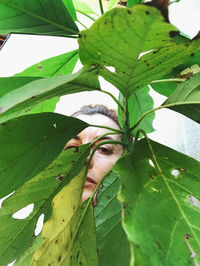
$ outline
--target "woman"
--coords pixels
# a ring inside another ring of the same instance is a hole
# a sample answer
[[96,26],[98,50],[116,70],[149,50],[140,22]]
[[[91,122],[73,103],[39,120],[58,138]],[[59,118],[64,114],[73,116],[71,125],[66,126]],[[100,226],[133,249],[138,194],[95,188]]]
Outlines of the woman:
[[[93,157],[90,164],[86,180],[82,197],[82,202],[89,198],[100,180],[104,175],[107,172],[111,169],[115,162],[119,159],[123,152],[123,147],[119,144],[104,144],[98,148]],[[113,110],[110,110],[106,107],[102,105],[97,105],[93,106],[89,105],[87,106],[83,106],[79,111],[74,113],[72,116],[84,121],[90,124],[109,127],[115,129],[120,130],[117,116]],[[66,144],[65,149],[82,145],[91,142],[98,137],[111,131],[109,129],[94,127],[88,127],[71,140]],[[122,141],[122,135],[118,134],[113,135],[108,135],[95,142],[94,146],[105,140],[118,141]],[[86,161],[88,161],[89,155]]]

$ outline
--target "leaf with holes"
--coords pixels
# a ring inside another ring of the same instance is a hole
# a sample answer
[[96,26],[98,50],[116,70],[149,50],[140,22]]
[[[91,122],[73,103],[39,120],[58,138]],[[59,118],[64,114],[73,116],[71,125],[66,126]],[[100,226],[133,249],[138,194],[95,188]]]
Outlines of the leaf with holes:
[[84,184],[85,169],[83,169],[76,177],[71,180],[69,184],[62,189],[55,197],[52,202],[52,207],[53,209],[51,218],[45,223],[42,232],[42,237],[43,241],[41,246],[36,251],[33,257],[33,261],[32,266],[37,265],[59,265],[57,264],[69,265],[70,261],[71,251],[73,247],[74,240],[76,228],[78,221],[78,213],[81,202],[81,197]]
[[[79,42],[80,46],[80,58],[83,64],[99,66],[99,74],[118,88],[125,97],[127,97],[137,90],[142,88],[154,80],[159,79],[165,75],[171,73],[172,69],[186,61],[192,52],[193,53],[200,48],[200,39],[191,41],[184,37],[180,36],[176,28],[165,21],[160,13],[156,8],[144,5],[136,5],[132,8],[122,8],[114,9],[106,13],[92,25],[90,29],[80,32]],[[114,71],[109,70],[109,66],[114,67]]]
[[44,169],[49,163],[55,159],[62,150],[65,145],[72,137],[77,135],[81,131],[88,126],[88,124],[78,119],[72,117],[68,117],[54,113],[43,113],[39,114],[36,114],[24,116],[7,121],[6,123],[0,124],[0,198],[10,193],[22,184],[24,183]]
[[99,190],[97,198],[97,204],[94,209],[96,230],[97,236],[98,249],[99,265],[102,266],[111,266],[109,265],[122,266],[120,265],[126,266],[130,265],[130,250],[129,243],[127,239],[126,235],[122,227],[121,220],[122,216],[121,209],[121,205],[117,199],[120,184],[118,177],[115,173],[110,173],[106,178],[103,184],[103,187]]
[[198,73],[186,81],[178,85],[177,89],[173,92],[164,104],[165,105],[171,105],[169,108],[182,114],[190,118],[199,123],[200,123],[200,73]]
[[200,184],[199,174],[200,172],[200,163],[197,161],[155,142],[144,139],[135,143],[134,151],[131,154],[120,159],[114,167],[114,171],[118,172],[121,183],[121,189],[119,198],[123,206],[124,217],[123,220],[123,225],[129,239],[132,243],[134,250],[134,261],[135,265],[194,265],[194,262],[200,263]]
[[[69,183],[71,179],[81,171],[83,167],[90,150],[90,146],[88,143],[87,145],[81,146],[78,151],[73,149],[68,150],[63,152],[45,169],[35,177],[28,181],[17,189],[14,194],[4,201],[0,210],[0,221],[1,225],[0,232],[0,261],[4,264],[8,263],[15,259],[20,255],[19,261],[24,259],[29,260],[31,259],[30,250],[33,254],[34,248],[32,244],[35,246],[34,242],[35,242],[34,230],[38,219],[42,213],[45,215],[45,221],[47,221],[51,214],[51,202],[55,195],[61,190],[63,186]],[[30,215],[26,218],[16,219],[12,218],[15,213],[30,204],[34,204],[34,207]],[[26,250],[28,246],[29,250]]]
[[62,1],[52,0],[51,1],[45,0],[42,1],[38,0],[31,1],[25,0],[0,0],[0,11],[1,9],[0,18],[0,31],[2,34],[15,33],[37,34],[46,35],[60,36],[77,35],[78,31],[79,31],[76,25]]
[[[65,75],[56,77],[52,77],[42,78],[30,82],[21,87],[12,90],[7,93],[0,98],[0,123],[1,123],[14,117],[20,116],[25,114],[44,101],[52,98],[56,96],[60,96],[83,91],[100,90],[100,87],[98,79],[98,74],[96,68],[84,67],[78,72],[74,74]],[[21,77],[15,77],[19,79]]]

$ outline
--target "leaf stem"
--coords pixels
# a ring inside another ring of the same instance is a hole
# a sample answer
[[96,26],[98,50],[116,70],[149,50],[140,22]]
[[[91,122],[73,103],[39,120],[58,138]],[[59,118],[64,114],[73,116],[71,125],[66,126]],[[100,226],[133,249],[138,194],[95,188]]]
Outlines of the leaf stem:
[[86,29],[88,28],[79,20],[76,21]]
[[102,16],[104,13],[103,7],[102,0],[99,0],[99,5],[101,13]]
[[187,80],[184,78],[175,78],[173,79],[169,79],[155,80],[149,83],[151,84],[149,85],[153,84],[167,82],[183,82]]
[[181,102],[168,104],[157,107],[143,114],[134,125],[130,128],[130,132],[134,130],[145,117],[150,114],[156,111],[164,108],[168,108],[181,105],[194,104],[199,104],[199,102],[197,101],[193,101],[191,102]]
[[117,99],[113,94],[107,91],[101,89],[101,93],[102,92],[106,94],[107,94],[112,97],[112,98],[117,104],[121,109],[123,111],[125,111],[125,108],[124,107]]
[[[85,16],[94,21],[96,21],[96,19],[95,19],[91,16],[86,13],[85,13],[80,10],[76,9],[77,12]],[[96,13],[96,15],[97,15],[97,14]]]
[[92,124],[88,126],[95,127],[108,129],[114,132],[117,132],[119,134],[123,134],[123,131],[121,130],[119,130],[105,126],[95,125]]

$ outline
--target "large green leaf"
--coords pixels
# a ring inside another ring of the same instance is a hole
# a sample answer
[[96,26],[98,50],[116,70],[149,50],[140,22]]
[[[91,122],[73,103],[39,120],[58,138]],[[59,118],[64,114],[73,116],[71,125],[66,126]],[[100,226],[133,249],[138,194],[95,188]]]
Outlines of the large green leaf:
[[[38,241],[34,235],[34,230],[39,216],[43,213],[47,221],[51,213],[51,201],[63,186],[69,183],[71,179],[81,171],[83,167],[90,150],[90,146],[88,145],[81,146],[78,151],[73,149],[68,150],[63,152],[45,169],[35,177],[28,181],[17,189],[13,195],[4,201],[0,210],[0,221],[1,225],[0,232],[0,259],[1,263],[8,263],[15,259],[20,255],[19,263],[25,260],[25,262],[30,261],[32,257],[31,255],[37,247],[35,247]],[[25,219],[17,220],[11,217],[15,212],[32,203],[34,203],[34,208],[31,214]],[[29,262],[26,266],[30,264]]]
[[32,1],[26,0],[0,0],[0,11],[1,9],[0,18],[0,34],[17,33],[38,34],[47,35],[64,36],[78,34],[78,29],[76,25],[65,6],[61,0],[50,0],[52,1],[44,0],[43,1],[37,0]]
[[40,114],[36,114],[24,116],[9,121],[0,125],[0,189],[0,197],[7,195],[29,179],[33,177],[46,167],[50,162],[54,160],[61,151],[68,140],[75,136],[81,131],[88,126],[88,124],[78,119],[71,117],[67,117],[59,114],[51,113],[42,113]]
[[200,170],[200,163],[195,160],[162,145],[155,142],[144,139],[135,144],[135,148],[131,154],[119,160],[113,169],[119,174],[121,182],[121,189],[119,198],[123,206],[123,225],[130,241],[132,242],[134,250],[134,265],[160,265],[184,265],[182,266],[194,265],[194,262],[200,263],[200,196],[200,180],[199,176]]
[[99,265],[99,260],[97,254],[97,247],[96,234],[94,221],[93,208],[92,204],[89,205],[89,207],[86,207],[87,203],[86,201],[81,207],[79,214],[79,222],[81,221],[79,228],[78,228],[71,254],[70,261],[70,266],[84,265],[91,266],[95,266]]
[[[78,50],[75,50],[70,52],[63,54],[47,59],[32,66],[23,71],[23,72],[16,74],[16,76],[29,76],[34,77],[32,76],[41,77],[48,77],[57,76],[65,74],[71,74],[73,70],[78,59]],[[40,104],[27,113],[29,113],[52,112],[55,110],[57,102],[59,101],[59,97],[55,97],[55,98],[45,101]]]
[[35,77],[33,76],[40,77],[46,77],[59,76],[65,74],[71,74],[77,62],[78,58],[78,50],[73,50],[73,51],[49,58],[38,63],[37,63],[30,67],[24,70],[23,72],[16,74],[16,76],[28,76]]
[[[128,100],[128,105],[129,115],[130,127],[132,127],[138,120],[142,115],[148,111],[153,109],[154,103],[153,99],[152,98],[149,94],[150,90],[148,86],[146,86],[140,90],[137,91],[130,96]],[[152,113],[151,114],[147,116],[141,121],[139,125],[139,126],[132,132],[134,136],[139,128],[145,130],[146,133],[152,132],[154,129],[152,125],[155,115],[156,114]],[[119,107],[119,119],[121,127],[122,127],[125,122],[125,115],[127,114],[123,114],[122,110]],[[125,99],[121,93],[120,95],[120,99],[121,103],[125,105]]]
[[103,186],[99,191],[97,198],[97,204],[94,209],[96,229],[97,235],[98,251],[99,263],[100,266],[122,266],[130,265],[130,252],[129,243],[127,239],[126,235],[122,227],[121,221],[122,217],[121,209],[121,205],[117,199],[117,195],[119,190],[119,181],[118,176],[114,173],[110,173],[106,178],[103,184]]
[[85,67],[78,72],[74,74],[65,75],[57,77],[44,78],[30,82],[21,87],[18,88],[7,93],[0,98],[0,123],[12,118],[18,116],[25,114],[45,100],[50,99],[56,96],[60,96],[73,93],[84,91],[96,90],[100,90],[100,86],[99,84],[97,70],[94,68]]
[[[160,12],[156,8],[144,5],[136,5],[132,8],[116,8],[106,13],[92,25],[90,29],[80,32],[79,42],[80,46],[80,58],[83,64],[94,65],[99,65],[99,73],[107,80],[116,86],[125,97],[130,96],[135,91],[145,86],[154,80],[159,79],[168,73],[171,73],[172,69],[186,61],[200,46],[200,40],[195,40],[191,41],[184,37],[180,36],[176,28],[165,21]],[[112,65],[113,69],[108,68]]]
[[178,85],[177,89],[173,92],[164,104],[165,105],[173,105],[169,108],[180,113],[194,120],[199,123],[200,123],[200,73],[198,73],[190,78],[190,79]]
[[70,183],[61,190],[55,197],[52,202],[52,207],[53,209],[51,218],[45,223],[42,231],[42,235],[43,241],[41,246],[36,251],[33,257],[33,261],[32,266],[37,265],[37,266],[41,265],[69,265],[70,261],[71,253],[73,246],[74,240],[74,236],[76,228],[78,221],[78,213],[81,202],[81,197],[84,184],[85,169],[83,169],[76,177],[72,179]]

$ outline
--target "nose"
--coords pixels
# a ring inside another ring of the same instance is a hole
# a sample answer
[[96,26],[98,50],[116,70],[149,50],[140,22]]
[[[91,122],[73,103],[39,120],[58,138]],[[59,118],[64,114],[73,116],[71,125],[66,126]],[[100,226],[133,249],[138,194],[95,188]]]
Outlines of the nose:
[[[90,163],[89,168],[90,170],[93,166],[93,157]],[[87,158],[86,157],[85,165],[88,163],[90,156],[89,154]]]

